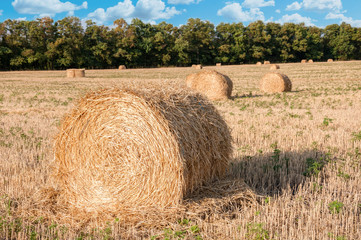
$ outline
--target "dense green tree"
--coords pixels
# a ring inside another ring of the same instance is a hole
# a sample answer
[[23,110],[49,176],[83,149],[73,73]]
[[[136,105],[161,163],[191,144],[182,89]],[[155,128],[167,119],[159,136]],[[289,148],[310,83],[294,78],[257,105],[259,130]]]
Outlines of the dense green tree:
[[197,18],[196,19],[190,18],[186,25],[182,25],[179,30],[182,37],[184,41],[188,43],[188,53],[192,63],[205,64],[214,64],[215,62],[214,56],[215,56],[214,50],[215,50],[214,44],[216,32],[213,24],[208,21],[204,21]]
[[86,21],[84,27],[77,17],[67,17],[54,23],[51,18],[46,17],[30,21],[6,20],[0,24],[0,70],[30,69],[62,69],[74,67],[97,68],[113,68],[123,64],[129,67],[188,66],[196,63],[211,65],[220,62],[227,64],[250,63],[267,60],[274,62],[297,62],[304,59],[324,60],[330,58],[342,60],[361,59],[361,28],[352,27],[346,23],[330,25],[323,29],[312,26],[308,27],[303,24],[286,23],[282,25],[277,23],[257,21],[245,26],[241,23],[221,23],[215,27],[211,22],[190,18],[187,23],[179,28],[165,22],[153,24],[143,22],[139,19],[135,19],[129,24],[123,19],[114,20],[114,27],[110,27],[99,25],[90,20]]

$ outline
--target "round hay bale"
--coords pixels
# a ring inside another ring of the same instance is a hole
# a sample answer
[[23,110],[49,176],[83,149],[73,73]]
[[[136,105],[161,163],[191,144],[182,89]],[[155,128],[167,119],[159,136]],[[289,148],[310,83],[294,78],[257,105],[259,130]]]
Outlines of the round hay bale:
[[307,61],[309,62],[307,63],[313,63],[313,60],[311,59]]
[[195,66],[195,69],[202,69],[203,68],[202,65],[199,64]]
[[257,62],[256,64],[257,66],[261,66],[263,64],[261,62]]
[[272,64],[270,67],[270,70],[275,70],[280,69],[280,66],[276,64]]
[[270,64],[270,61],[264,61],[265,66],[266,65]]
[[199,94],[183,90],[167,90],[159,91],[152,89],[140,91],[135,90],[111,88],[92,92],[83,97],[63,120],[60,127],[60,131],[55,140],[54,148],[56,168],[55,178],[59,186],[61,195],[72,209],[98,213],[104,211],[120,214],[122,209],[131,208],[171,207],[179,205],[185,197],[193,193],[199,187],[216,179],[220,179],[227,174],[229,161],[232,150],[230,133],[227,125],[213,105]]
[[233,87],[233,83],[229,77],[218,72],[214,70],[205,70],[200,72],[191,74],[186,77],[186,86],[203,94],[212,100],[224,100],[230,98],[232,91]]
[[307,63],[307,60],[306,59],[302,59],[301,62],[302,63]]
[[197,65],[196,64],[192,64],[191,68],[192,66],[192,68],[196,68]]
[[332,60],[334,59],[328,59],[327,62],[329,62],[329,63],[334,61]]
[[268,73],[262,77],[261,81],[260,82],[260,90],[261,90],[268,93],[274,93],[291,91],[292,89],[292,84],[290,80],[286,75],[279,73],[275,73],[271,72],[273,73]]
[[67,69],[67,77],[70,78],[74,78],[85,77],[85,69]]
[[123,70],[127,68],[126,67],[125,65],[120,65],[119,68],[119,70]]
[[223,64],[220,63],[216,63],[216,66],[219,67]]

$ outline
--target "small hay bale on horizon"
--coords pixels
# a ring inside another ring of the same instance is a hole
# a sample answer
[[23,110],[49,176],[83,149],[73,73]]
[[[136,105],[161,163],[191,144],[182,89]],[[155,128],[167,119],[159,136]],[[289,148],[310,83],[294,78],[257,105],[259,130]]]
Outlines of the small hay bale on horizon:
[[261,66],[263,64],[261,62],[257,62],[256,64],[257,66]]
[[315,62],[311,59],[307,61],[307,63],[311,63]]
[[218,67],[222,66],[222,63],[216,63],[217,68]]
[[272,64],[270,67],[270,70],[275,70],[280,69],[280,66],[276,64]]
[[199,69],[198,70],[203,68],[204,67],[200,64],[199,64],[195,66],[195,69]]
[[205,70],[197,73],[189,74],[186,78],[186,83],[187,87],[193,89],[206,96],[211,100],[225,100],[231,97],[233,87],[233,83],[231,79],[227,76],[220,73],[214,70]]
[[269,65],[270,63],[270,61],[264,61],[264,65]]
[[78,78],[85,77],[85,69],[67,69],[66,71],[68,79],[69,78]]
[[334,62],[333,59],[328,59],[327,61],[328,63],[333,62]]
[[120,65],[118,69],[120,70],[124,70],[127,69],[125,65]]
[[302,59],[301,62],[302,63],[307,63],[307,60],[306,59]]
[[66,115],[62,122],[54,145],[55,167],[54,177],[59,189],[60,198],[73,211],[100,214],[104,211],[116,215],[127,214],[126,209],[139,209],[176,207],[181,204],[184,198],[193,193],[200,187],[213,181],[222,178],[228,173],[229,161],[232,151],[231,136],[228,126],[215,108],[208,100],[198,93],[181,90],[161,89],[148,89],[144,90],[111,88],[91,92],[79,100],[75,107]]
[[263,76],[260,82],[260,90],[261,90],[267,93],[272,93],[287,92],[292,90],[292,84],[289,78],[284,74],[272,72],[268,73]]

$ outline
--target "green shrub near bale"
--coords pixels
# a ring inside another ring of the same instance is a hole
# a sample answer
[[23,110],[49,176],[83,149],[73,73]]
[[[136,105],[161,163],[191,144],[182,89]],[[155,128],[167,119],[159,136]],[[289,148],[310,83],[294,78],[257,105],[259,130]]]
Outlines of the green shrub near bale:
[[136,90],[112,88],[91,92],[81,99],[63,120],[54,144],[55,162],[55,179],[59,187],[59,193],[66,203],[68,208],[91,213],[111,212],[117,215],[122,215],[122,209],[156,207],[162,208],[178,206],[186,196],[193,193],[199,187],[214,180],[219,179],[226,175],[232,150],[230,133],[227,125],[214,106],[199,94],[183,90]]

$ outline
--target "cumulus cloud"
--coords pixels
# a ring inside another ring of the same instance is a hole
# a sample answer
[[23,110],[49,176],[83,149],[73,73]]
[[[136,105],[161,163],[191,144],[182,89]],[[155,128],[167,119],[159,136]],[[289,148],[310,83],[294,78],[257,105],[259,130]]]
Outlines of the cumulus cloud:
[[245,0],[242,5],[243,6],[249,8],[257,8],[271,6],[275,6],[275,1],[273,0],[268,1],[260,0]]
[[193,3],[198,3],[203,0],[168,0],[168,3],[171,4],[188,4],[186,5]]
[[282,17],[282,18],[275,22],[277,22],[282,24],[287,23],[297,23],[295,24],[301,23],[305,23],[305,25],[310,26],[314,26],[313,21],[312,19],[308,17],[304,17],[297,13],[290,15],[287,14]]
[[294,2],[286,7],[286,10],[299,10],[302,8],[306,9],[307,10],[329,10],[338,11],[342,9],[342,4],[341,0],[304,0],[300,3],[301,2]]
[[0,10],[0,16],[3,14],[3,10]]
[[298,2],[293,2],[292,4],[288,5],[287,4],[286,10],[289,11],[294,11],[292,10],[296,11],[301,9],[302,5]]
[[226,3],[226,6],[219,10],[218,10],[217,14],[218,16],[222,16],[235,21],[251,21],[260,20],[264,21],[264,15],[262,11],[261,12],[259,8],[252,8],[248,11],[244,11],[239,3]]
[[138,0],[137,4],[134,6],[131,0],[125,0],[122,2],[118,2],[118,4],[112,7],[106,9],[100,8],[96,9],[93,13],[89,13],[87,17],[93,20],[99,24],[102,24],[106,22],[113,21],[119,18],[123,18],[128,21],[134,18],[139,18],[145,21],[154,23],[154,20],[161,19],[168,19],[176,15],[182,13],[174,7],[166,7],[164,2],[160,0]]
[[74,4],[70,2],[62,2],[59,0],[46,0],[48,1],[40,0],[13,0],[12,5],[17,12],[23,14],[38,14],[41,16],[54,16],[58,13],[67,12],[71,14],[76,10],[85,9],[87,9],[87,1],[83,2],[80,6]]
[[330,13],[326,15],[325,19],[340,19],[340,22],[345,22],[353,26],[354,27],[361,27],[361,20],[354,20],[353,18],[344,16],[345,15],[340,13],[338,14],[334,13]]
[[275,10],[275,12],[279,14],[280,12],[281,14],[281,10],[279,9]]

